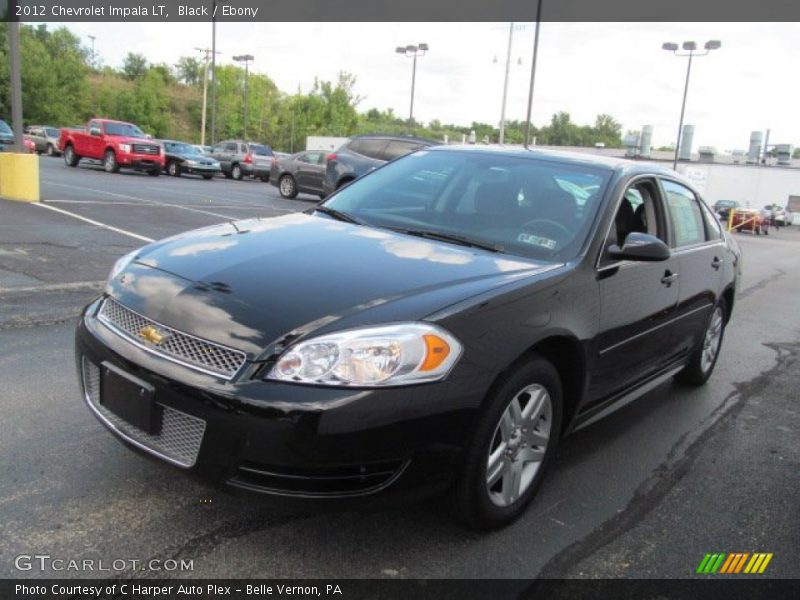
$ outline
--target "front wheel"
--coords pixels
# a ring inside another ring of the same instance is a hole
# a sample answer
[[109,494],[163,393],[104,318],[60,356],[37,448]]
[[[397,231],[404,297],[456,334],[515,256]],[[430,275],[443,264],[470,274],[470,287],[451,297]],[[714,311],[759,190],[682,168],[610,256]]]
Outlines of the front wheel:
[[65,164],[70,167],[76,167],[80,161],[80,157],[75,153],[72,145],[67,145],[64,151],[64,156]]
[[703,334],[702,342],[695,350],[686,366],[676,377],[679,382],[697,386],[704,385],[711,375],[717,362],[724,334],[727,305],[724,299],[720,298],[712,313],[711,317]]
[[243,176],[243,173],[241,168],[239,164],[234,164],[232,167],[231,172],[231,176],[236,180],[242,180]]
[[46,149],[46,155],[51,157],[55,155],[55,149],[53,145],[49,143],[48,142]]
[[104,169],[107,173],[115,173],[119,172],[120,168],[116,160],[115,152],[110,149],[105,152],[104,159],[103,163]]
[[507,524],[519,517],[535,494],[558,443],[562,419],[562,386],[558,372],[550,362],[534,355],[523,362],[496,384],[487,401],[468,450],[464,468],[456,489],[456,502],[460,516],[470,526],[477,529],[497,528]]
[[170,176],[176,177],[180,177],[181,173],[180,165],[175,160],[169,162],[167,167],[167,171]]
[[279,189],[281,196],[285,198],[292,199],[296,197],[298,193],[296,184],[294,179],[291,175],[285,174],[280,178],[279,183]]

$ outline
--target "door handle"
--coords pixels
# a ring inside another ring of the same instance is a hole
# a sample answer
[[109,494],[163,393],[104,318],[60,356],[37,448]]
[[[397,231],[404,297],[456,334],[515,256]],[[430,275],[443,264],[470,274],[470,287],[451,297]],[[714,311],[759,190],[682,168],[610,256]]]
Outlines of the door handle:
[[666,287],[670,287],[672,283],[678,279],[678,273],[673,273],[669,270],[667,270],[664,275],[661,279],[661,281]]
[[718,270],[724,261],[718,257],[716,256],[715,256],[711,264],[712,267],[716,270]]

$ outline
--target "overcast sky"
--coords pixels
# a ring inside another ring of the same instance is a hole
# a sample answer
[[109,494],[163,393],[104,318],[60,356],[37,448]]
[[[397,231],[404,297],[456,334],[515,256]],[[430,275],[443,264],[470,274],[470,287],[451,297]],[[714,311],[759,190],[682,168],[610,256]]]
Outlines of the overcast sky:
[[[533,121],[537,126],[546,124],[555,111],[567,111],[578,124],[591,124],[598,113],[609,113],[623,124],[624,131],[652,124],[656,147],[675,140],[687,61],[661,49],[661,42],[695,40],[700,47],[709,39],[721,39],[722,48],[693,62],[685,122],[695,125],[695,151],[699,145],[715,146],[719,150],[746,149],[751,131],[771,129],[770,143],[800,143],[800,80],[796,66],[800,63],[800,23],[545,23],[541,24]],[[357,93],[364,97],[359,110],[392,108],[399,116],[408,116],[412,61],[395,53],[395,46],[427,42],[431,51],[418,61],[415,119],[426,121],[437,118],[446,123],[499,122],[509,23],[221,23],[217,25],[218,61],[228,63],[235,54],[250,53],[256,57],[252,70],[269,75],[283,92],[309,91],[315,77],[332,80],[341,69],[357,75]],[[211,45],[211,23],[75,23],[67,26],[80,36],[96,35],[95,49],[105,65],[119,67],[127,51],[143,53],[149,61],[174,64],[180,55],[199,55],[193,47]],[[514,34],[506,118],[525,120],[534,30],[533,24],[520,24]]]

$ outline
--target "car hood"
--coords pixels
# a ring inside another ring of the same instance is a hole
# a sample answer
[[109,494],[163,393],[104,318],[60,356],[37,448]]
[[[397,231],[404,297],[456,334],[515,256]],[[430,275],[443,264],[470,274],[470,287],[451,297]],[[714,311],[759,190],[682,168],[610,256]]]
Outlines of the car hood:
[[198,163],[203,164],[211,165],[212,164],[217,164],[218,160],[208,156],[196,154],[182,153],[170,152],[166,152],[166,156],[178,158],[182,160],[192,160]]
[[534,276],[559,265],[412,237],[386,230],[344,223],[322,216],[298,213],[282,217],[232,222],[183,234],[145,247],[122,273],[109,283],[108,292],[126,306],[158,322],[213,341],[245,350],[253,357],[288,335],[300,336],[373,323],[420,319],[446,306],[522,278]]

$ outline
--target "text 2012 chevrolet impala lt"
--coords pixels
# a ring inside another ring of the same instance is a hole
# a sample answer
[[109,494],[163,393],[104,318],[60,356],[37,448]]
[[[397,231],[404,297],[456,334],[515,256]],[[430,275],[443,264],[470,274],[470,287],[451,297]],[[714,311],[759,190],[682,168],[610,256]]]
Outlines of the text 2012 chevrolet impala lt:
[[739,280],[740,250],[696,193],[673,172],[631,162],[563,153],[483,147],[441,147],[418,151],[379,168],[303,214],[226,223],[159,241],[121,258],[112,270],[105,293],[86,308],[77,330],[77,365],[89,409],[118,437],[138,449],[232,486],[281,496],[341,498],[395,491],[450,490],[465,521],[476,527],[500,526],[516,518],[530,501],[564,432],[586,425],[674,376],[691,384],[703,384],[714,369]]

